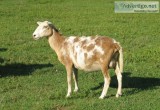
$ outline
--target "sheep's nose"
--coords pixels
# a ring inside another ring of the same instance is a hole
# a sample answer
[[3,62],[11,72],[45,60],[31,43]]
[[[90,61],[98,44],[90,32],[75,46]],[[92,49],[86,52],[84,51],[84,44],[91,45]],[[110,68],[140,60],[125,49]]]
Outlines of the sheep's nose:
[[36,39],[36,34],[31,35],[33,36],[33,39]]
[[33,34],[33,38],[34,37],[37,35]]
[[37,34],[33,34],[33,38],[35,39],[36,35]]

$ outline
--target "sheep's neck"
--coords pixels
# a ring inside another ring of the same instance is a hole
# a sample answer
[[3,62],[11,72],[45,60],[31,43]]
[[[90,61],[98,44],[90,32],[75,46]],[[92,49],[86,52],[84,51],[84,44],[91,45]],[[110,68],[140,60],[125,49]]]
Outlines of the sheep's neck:
[[61,46],[63,43],[65,39],[63,36],[61,36],[58,32],[54,32],[52,36],[48,37],[48,41],[50,46],[57,54],[58,56]]

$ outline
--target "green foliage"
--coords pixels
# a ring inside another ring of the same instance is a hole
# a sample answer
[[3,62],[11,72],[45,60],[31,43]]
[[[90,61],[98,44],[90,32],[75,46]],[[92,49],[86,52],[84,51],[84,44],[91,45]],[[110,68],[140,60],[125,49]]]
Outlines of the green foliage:
[[[104,110],[108,109],[117,110],[158,110],[160,107],[159,103],[160,99],[160,56],[160,33],[159,29],[160,23],[160,14],[118,14],[114,13],[114,1],[110,0],[1,0],[0,3],[0,79],[0,110],[55,110],[53,109],[62,110],[71,110],[69,109],[78,110]],[[56,54],[50,48],[46,39],[35,41],[32,38],[32,34],[37,26],[36,21],[48,20],[54,23],[57,28],[60,28],[63,35],[67,36],[76,35],[80,36],[100,35],[110,36],[120,42],[124,50],[124,62],[123,85],[123,96],[117,99],[115,96],[117,89],[117,82],[116,77],[113,71],[109,71],[112,78],[111,84],[106,98],[103,101],[98,99],[102,90],[103,84],[103,77],[100,71],[98,72],[87,73],[83,71],[79,71],[79,83],[80,91],[77,93],[73,93],[71,99],[66,99],[65,96],[67,91],[66,74],[65,68],[63,66],[58,60]]]

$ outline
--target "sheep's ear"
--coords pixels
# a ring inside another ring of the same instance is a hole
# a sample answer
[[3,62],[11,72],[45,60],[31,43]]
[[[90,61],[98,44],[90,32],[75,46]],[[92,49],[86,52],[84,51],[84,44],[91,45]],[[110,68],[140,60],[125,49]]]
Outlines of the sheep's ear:
[[37,24],[39,25],[43,22],[38,21]]

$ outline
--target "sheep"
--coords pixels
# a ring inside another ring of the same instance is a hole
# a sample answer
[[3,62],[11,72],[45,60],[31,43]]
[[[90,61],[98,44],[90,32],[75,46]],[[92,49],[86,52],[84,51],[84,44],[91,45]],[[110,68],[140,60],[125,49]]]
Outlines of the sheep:
[[48,40],[50,47],[54,50],[57,55],[60,62],[65,66],[67,74],[68,91],[66,96],[67,98],[71,96],[71,81],[72,71],[73,73],[73,78],[75,85],[74,93],[75,92],[77,92],[79,88],[78,87],[78,69],[86,71],[94,71],[101,70],[103,74],[104,78],[104,86],[101,94],[99,98],[104,99],[107,93],[110,83],[111,78],[110,77],[109,73],[109,69],[114,69],[117,76],[118,84],[118,89],[116,95],[117,98],[122,95],[122,74],[121,74],[123,70],[123,55],[122,48],[120,44],[120,43],[113,39],[105,36],[94,36],[84,37],[86,36],[79,37],[75,36],[65,37],[59,33],[58,29],[50,22],[49,21],[46,21],[42,22],[37,22],[38,26],[34,32],[32,37],[36,40],[40,39],[38,38],[46,37]]

